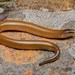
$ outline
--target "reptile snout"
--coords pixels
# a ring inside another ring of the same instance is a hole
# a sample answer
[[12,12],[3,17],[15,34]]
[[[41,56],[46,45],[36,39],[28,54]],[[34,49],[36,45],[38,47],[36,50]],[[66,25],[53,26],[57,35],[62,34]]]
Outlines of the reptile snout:
[[75,30],[73,29],[65,29],[65,33],[75,33]]

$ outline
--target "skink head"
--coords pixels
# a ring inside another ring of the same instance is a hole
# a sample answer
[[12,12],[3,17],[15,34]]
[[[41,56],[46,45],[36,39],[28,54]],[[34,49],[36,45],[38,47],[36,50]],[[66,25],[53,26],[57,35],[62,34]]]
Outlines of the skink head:
[[65,29],[65,33],[75,33],[75,30],[73,29]]
[[65,29],[64,32],[64,36],[67,37],[71,37],[75,36],[75,30],[73,29]]

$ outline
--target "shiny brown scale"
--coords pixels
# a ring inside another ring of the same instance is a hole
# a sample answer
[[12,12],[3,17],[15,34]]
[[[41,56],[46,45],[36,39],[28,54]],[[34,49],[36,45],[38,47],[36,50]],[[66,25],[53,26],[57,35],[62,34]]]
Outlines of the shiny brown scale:
[[[73,29],[59,30],[55,30],[46,28],[32,23],[20,21],[14,20],[4,20],[6,21],[1,21],[0,24],[0,33],[1,33],[4,31],[9,31],[7,30],[11,31],[10,30],[16,31],[20,31],[30,33],[34,35],[36,35],[42,37],[48,38],[59,39],[63,39],[68,38],[74,36],[75,32]],[[54,52],[55,54],[53,57],[49,58],[46,60],[38,64],[41,65],[42,65],[53,62],[59,58],[60,54],[60,50],[58,46],[50,42],[38,40],[23,40],[25,41],[20,40],[12,39],[2,35],[3,34],[0,34],[0,44],[13,48],[20,49],[35,49],[39,50],[37,49],[41,50],[45,50]]]

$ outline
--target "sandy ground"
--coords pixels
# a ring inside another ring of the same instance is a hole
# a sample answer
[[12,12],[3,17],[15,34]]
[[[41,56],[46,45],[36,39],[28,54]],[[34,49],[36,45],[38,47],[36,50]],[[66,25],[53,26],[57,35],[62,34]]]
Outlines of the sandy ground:
[[[40,62],[48,57],[52,56],[53,54],[53,53],[42,51],[37,50],[39,51],[34,50],[36,51],[30,50],[31,51],[26,50],[28,51],[22,50],[17,50],[3,46],[4,45],[0,45],[0,75],[75,75],[75,37],[74,37],[70,39],[62,40],[58,40],[46,39],[41,37],[37,37],[27,33],[19,32],[4,32],[6,33],[2,33],[2,34],[7,36],[11,38],[23,40],[30,40],[28,39],[36,40],[34,39],[41,40],[45,40],[50,41],[58,45],[61,51],[61,55],[59,59],[56,61],[52,63],[44,65],[45,66],[40,66],[38,65],[39,63]],[[30,22],[43,26],[50,28],[56,29],[73,28],[75,29],[75,13],[74,9],[73,11],[57,12],[49,12],[45,10],[44,11],[34,10],[20,10],[22,11],[17,11],[9,12],[9,16],[8,19],[10,19],[21,20]]]
[[13,0],[16,2],[14,3],[17,8],[20,9],[33,9],[42,10],[44,8],[49,9],[47,10],[52,11],[65,10],[63,11],[67,10],[70,10],[75,9],[75,0],[57,0],[59,1],[55,0]]

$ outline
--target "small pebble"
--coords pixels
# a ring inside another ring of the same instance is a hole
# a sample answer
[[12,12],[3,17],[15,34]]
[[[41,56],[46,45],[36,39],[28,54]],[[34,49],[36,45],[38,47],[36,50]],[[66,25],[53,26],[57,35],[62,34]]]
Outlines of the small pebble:
[[0,14],[0,21],[1,21],[7,18],[8,17],[4,14]]
[[4,9],[2,8],[0,8],[0,13],[3,13],[4,11]]

